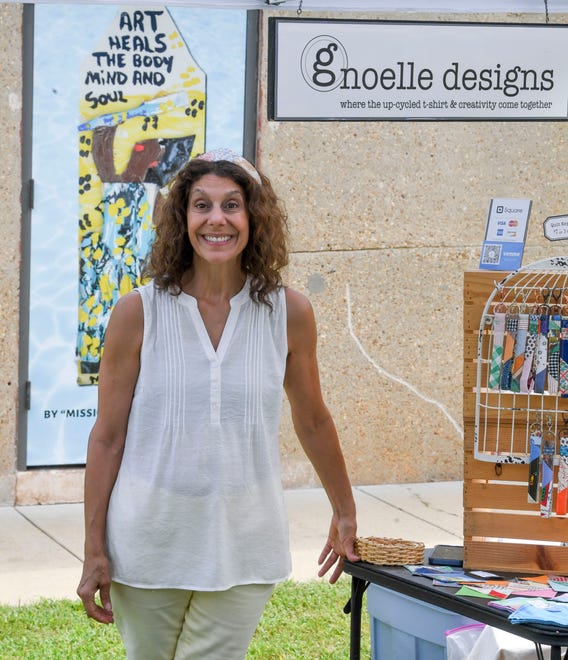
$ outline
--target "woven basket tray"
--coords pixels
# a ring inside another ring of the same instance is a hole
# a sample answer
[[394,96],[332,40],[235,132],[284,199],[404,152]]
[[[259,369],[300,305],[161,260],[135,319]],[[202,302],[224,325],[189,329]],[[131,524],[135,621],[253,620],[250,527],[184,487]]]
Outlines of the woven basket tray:
[[425,547],[423,543],[407,541],[402,539],[395,539],[372,537],[366,537],[364,538],[356,538],[355,543],[355,551],[362,560],[371,563],[381,565],[392,565],[423,564],[424,560],[424,551]]

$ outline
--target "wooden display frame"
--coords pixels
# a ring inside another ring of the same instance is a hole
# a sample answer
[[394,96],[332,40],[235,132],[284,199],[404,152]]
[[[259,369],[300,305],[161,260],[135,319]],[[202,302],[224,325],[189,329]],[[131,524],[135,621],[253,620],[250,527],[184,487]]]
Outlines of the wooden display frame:
[[[550,518],[540,517],[539,507],[527,502],[528,468],[527,464],[514,464],[482,461],[474,459],[476,402],[479,340],[485,306],[497,283],[504,279],[509,273],[492,271],[469,271],[464,274],[464,306],[463,310],[464,330],[463,410],[464,430],[464,567],[470,569],[482,569],[523,573],[547,573],[568,574],[568,516],[559,516],[553,513]],[[568,399],[554,398],[557,412],[568,413]],[[558,467],[554,466],[554,481],[556,485]],[[553,507],[555,511],[556,491],[555,487]]]

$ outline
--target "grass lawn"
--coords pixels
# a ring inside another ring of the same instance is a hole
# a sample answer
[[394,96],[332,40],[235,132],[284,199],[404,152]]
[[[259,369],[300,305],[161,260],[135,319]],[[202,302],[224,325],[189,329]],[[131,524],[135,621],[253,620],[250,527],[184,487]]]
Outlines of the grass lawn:
[[[278,660],[345,660],[349,655],[349,616],[342,613],[350,594],[350,580],[343,576],[336,585],[318,581],[299,583],[289,581],[278,586],[268,604],[252,642],[247,659]],[[43,600],[36,604],[17,607],[0,606],[0,659],[5,660],[84,660],[125,658],[120,638],[114,626],[103,626],[87,619],[79,601],[63,600]],[[370,658],[368,617],[363,616],[361,651],[361,658]]]

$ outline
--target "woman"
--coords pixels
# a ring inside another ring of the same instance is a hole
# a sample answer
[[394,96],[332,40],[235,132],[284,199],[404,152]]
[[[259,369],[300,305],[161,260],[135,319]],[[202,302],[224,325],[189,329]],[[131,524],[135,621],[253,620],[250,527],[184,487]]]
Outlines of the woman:
[[287,264],[285,215],[268,180],[243,158],[225,149],[192,159],[175,178],[160,217],[148,269],[151,282],[119,299],[109,321],[100,373],[98,417],[90,435],[85,480],[85,563],[78,591],[88,615],[104,624],[115,621],[131,658],[242,659],[273,587],[290,575],[288,532],[279,471],[278,432],[283,386],[290,403],[295,430],[328,495],[333,511],[328,539],[319,559],[321,577],[332,569],[331,583],[342,573],[343,557],[355,561],[356,510],[335,427],[321,394],[316,356],[316,327],[311,305],[303,295],[281,285],[280,270]]

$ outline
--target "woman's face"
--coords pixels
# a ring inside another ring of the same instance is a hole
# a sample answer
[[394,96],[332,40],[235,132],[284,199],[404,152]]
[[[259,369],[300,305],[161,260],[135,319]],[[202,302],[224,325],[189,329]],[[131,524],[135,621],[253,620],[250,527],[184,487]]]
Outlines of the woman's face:
[[189,239],[196,257],[201,258],[209,263],[226,263],[232,261],[240,262],[240,256],[249,240],[249,220],[244,191],[232,178],[220,177],[214,174],[206,174],[195,182],[190,190],[187,213],[187,224]]

